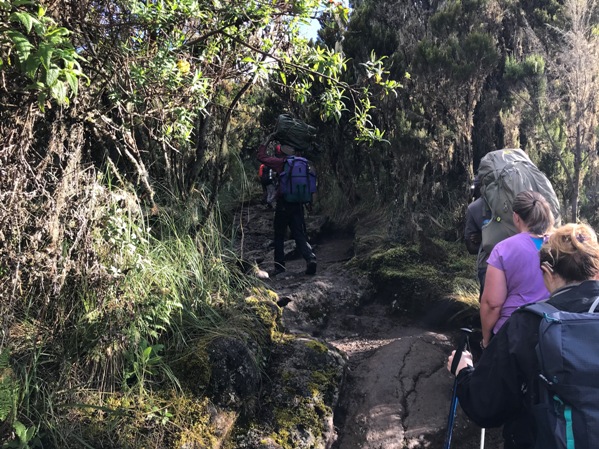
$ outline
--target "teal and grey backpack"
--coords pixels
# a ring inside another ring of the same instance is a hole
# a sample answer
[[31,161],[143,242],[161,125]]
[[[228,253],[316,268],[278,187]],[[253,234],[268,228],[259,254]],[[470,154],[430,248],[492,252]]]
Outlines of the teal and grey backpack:
[[594,299],[588,313],[575,313],[562,311],[545,302],[540,302],[524,306],[520,310],[541,316],[539,327],[539,342],[536,349],[540,370],[538,379],[540,402],[534,406],[533,411],[537,425],[537,436],[536,449],[595,449],[599,446],[599,313],[594,313],[599,302],[599,297]]

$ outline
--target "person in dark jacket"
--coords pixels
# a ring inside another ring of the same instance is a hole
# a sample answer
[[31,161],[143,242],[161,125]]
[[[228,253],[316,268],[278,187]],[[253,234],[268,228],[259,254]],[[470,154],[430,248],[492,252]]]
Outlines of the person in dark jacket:
[[262,204],[267,206],[268,208],[272,208],[276,200],[276,183],[274,171],[270,168],[265,165],[266,164],[261,164],[259,168],[258,175],[259,180],[263,191],[262,200]]
[[482,228],[489,220],[485,215],[485,203],[480,190],[480,179],[476,176],[471,187],[472,197],[475,199],[468,205],[465,218],[464,241],[467,249],[470,254],[477,255],[477,275],[479,282],[481,296],[483,291],[487,265],[487,259],[489,255],[481,249],[482,237]]
[[[287,229],[289,227],[298,249],[306,261],[306,274],[311,275],[316,274],[317,265],[316,258],[308,241],[305,234],[304,207],[302,203],[290,203],[284,200],[279,189],[277,196],[274,219],[274,275],[280,274],[286,270],[285,265],[284,242]],[[288,145],[277,145],[275,151],[275,156],[268,156],[267,151],[268,145],[273,138],[270,134],[266,139],[259,147],[257,157],[259,161],[268,167],[273,169],[278,176],[283,171],[285,164],[285,160],[287,156],[299,156],[301,155]]]
[[[541,449],[537,444],[536,422],[533,413],[533,407],[539,403],[539,366],[535,350],[539,340],[538,330],[541,317],[518,309],[511,316],[482,353],[479,363],[474,368],[471,353],[464,352],[457,366],[457,395],[460,406],[473,421],[482,427],[495,427],[504,426],[503,433],[506,449]],[[595,232],[585,224],[567,224],[554,231],[540,249],[540,262],[545,284],[551,295],[547,302],[560,310],[579,313],[588,311],[590,305],[599,294],[599,281],[595,280],[599,273],[599,246]],[[449,358],[447,367],[451,371],[455,350]]]
[[470,188],[472,201],[467,207],[465,219],[464,240],[466,247],[469,253],[474,255],[478,255],[482,239],[482,228],[484,219],[483,217],[484,201],[481,196],[480,187],[480,180],[476,175]]

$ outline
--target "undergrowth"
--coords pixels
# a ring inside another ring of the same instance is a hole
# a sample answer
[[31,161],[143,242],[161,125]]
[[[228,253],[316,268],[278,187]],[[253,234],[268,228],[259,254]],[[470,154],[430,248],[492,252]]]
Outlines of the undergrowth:
[[[260,309],[260,300],[272,301],[267,292],[241,273],[229,241],[223,238],[218,208],[197,227],[197,205],[206,199],[200,194],[178,205],[170,198],[163,209],[145,210],[137,196],[106,181],[80,173],[70,181],[85,193],[55,213],[56,238],[38,243],[36,249],[25,256],[17,250],[18,239],[8,240],[3,254],[2,295],[13,298],[1,305],[4,335],[0,349],[0,385],[1,439],[16,447],[80,448],[84,447],[165,448],[191,441],[206,445],[213,437],[213,429],[205,424],[212,410],[206,400],[210,368],[208,358],[201,355],[215,338],[225,337],[258,347],[269,345],[277,324]],[[34,263],[25,274],[21,263],[25,257]],[[12,236],[16,236],[23,222],[13,221]],[[185,393],[195,381],[194,399]],[[196,354],[193,365],[180,362]],[[35,225],[47,228],[40,215]],[[257,356],[258,367],[264,361]]]

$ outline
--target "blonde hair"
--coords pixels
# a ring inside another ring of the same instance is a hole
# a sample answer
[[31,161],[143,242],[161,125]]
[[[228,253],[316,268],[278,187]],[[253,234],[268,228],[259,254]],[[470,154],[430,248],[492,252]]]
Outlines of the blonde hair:
[[573,282],[579,282],[594,278],[599,272],[599,245],[596,234],[592,228],[585,224],[578,224],[570,223],[560,227],[553,232],[542,246],[540,252],[540,264],[546,263],[568,283]]

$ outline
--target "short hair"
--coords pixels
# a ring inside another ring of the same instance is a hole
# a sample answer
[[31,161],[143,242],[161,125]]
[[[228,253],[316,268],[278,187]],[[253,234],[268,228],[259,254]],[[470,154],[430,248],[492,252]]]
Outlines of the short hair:
[[539,235],[545,234],[554,226],[554,217],[548,202],[540,193],[533,191],[524,191],[517,194],[514,200],[512,209],[524,222],[530,232]]
[[592,228],[585,224],[580,224],[569,223],[558,228],[547,238],[540,251],[540,264],[547,264],[560,276],[568,283],[579,282],[595,278],[599,271],[599,245],[596,234]]

